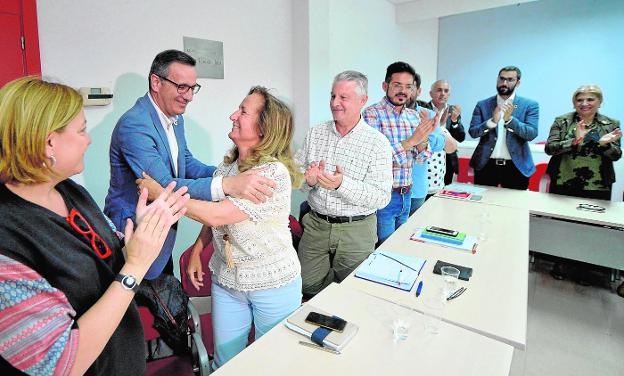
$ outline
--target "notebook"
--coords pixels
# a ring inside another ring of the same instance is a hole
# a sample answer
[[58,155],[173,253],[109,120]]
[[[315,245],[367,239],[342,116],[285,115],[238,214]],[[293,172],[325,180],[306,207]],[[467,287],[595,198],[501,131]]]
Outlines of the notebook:
[[459,244],[454,243],[447,241],[431,237],[429,238],[425,237],[423,234],[424,229],[420,228],[416,228],[415,233],[410,236],[410,239],[417,242],[426,243],[430,243],[461,250],[471,252],[475,252],[477,242],[477,238],[474,236],[466,234],[464,240]]
[[425,228],[421,233],[421,238],[431,239],[448,243],[459,245],[463,244],[466,237],[466,233],[458,233],[457,236],[453,236],[441,234],[429,231]]
[[[310,312],[317,312],[326,315],[332,316],[332,314],[317,308],[309,304],[305,304],[301,307],[285,321],[285,326],[290,329],[310,339],[312,333],[320,326],[305,322],[305,319]],[[358,331],[359,327],[355,324],[347,320],[347,324],[343,332],[331,331],[323,341],[324,346],[337,351],[340,351],[351,341]]]
[[409,256],[387,251],[377,250],[370,255],[357,269],[355,275],[357,277],[403,290],[407,291],[411,290],[426,261],[425,259],[421,259],[414,256]]

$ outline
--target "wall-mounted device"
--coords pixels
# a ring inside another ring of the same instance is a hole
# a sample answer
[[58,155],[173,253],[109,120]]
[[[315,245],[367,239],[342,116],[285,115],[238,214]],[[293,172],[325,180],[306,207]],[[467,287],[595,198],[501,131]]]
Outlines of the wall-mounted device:
[[83,98],[83,102],[84,106],[102,106],[109,105],[112,101],[113,95],[110,88],[104,87],[80,87],[79,92]]

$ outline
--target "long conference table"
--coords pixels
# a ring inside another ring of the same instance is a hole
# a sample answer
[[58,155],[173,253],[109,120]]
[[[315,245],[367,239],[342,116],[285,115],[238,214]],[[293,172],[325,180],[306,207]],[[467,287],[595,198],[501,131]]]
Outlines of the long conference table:
[[[514,348],[526,348],[529,250],[585,261],[619,270],[624,269],[624,203],[590,200],[533,192],[486,187],[480,201],[468,201],[437,197],[431,198],[378,249],[425,258],[427,262],[419,277],[424,286],[421,297],[415,298],[416,285],[408,292],[360,279],[351,274],[340,284],[333,284],[307,303],[357,324],[361,329],[339,356],[298,345],[304,337],[289,330],[281,323],[217,371],[216,375],[237,375],[246,372],[275,375],[308,374],[337,375],[355,373],[363,375],[392,374],[415,374],[508,375]],[[473,275],[468,282],[459,281],[459,285],[468,288],[464,294],[445,305],[440,334],[428,334],[416,323],[406,341],[394,342],[389,320],[398,308],[411,311],[417,323],[422,321],[423,301],[428,295],[438,293],[442,283],[441,276],[431,273],[437,260],[473,268]],[[430,225],[449,228],[474,235],[485,230],[485,240],[479,242],[475,253],[429,243],[416,242],[409,239],[415,230]],[[577,210],[580,203],[605,207],[602,213]],[[488,218],[486,227],[479,218]]]

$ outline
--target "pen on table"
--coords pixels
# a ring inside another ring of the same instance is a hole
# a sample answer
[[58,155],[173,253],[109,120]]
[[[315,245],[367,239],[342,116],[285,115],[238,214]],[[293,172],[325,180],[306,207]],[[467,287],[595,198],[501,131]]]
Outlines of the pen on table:
[[320,346],[314,343],[303,341],[299,341],[299,344],[308,347],[316,349],[338,355],[340,354],[340,352],[336,350],[329,348]]
[[472,254],[475,254],[477,250],[478,243],[477,244],[476,241],[472,247]]
[[406,264],[400,261],[393,257],[387,255],[381,252],[377,253],[377,254],[381,255],[398,263],[414,271],[418,272],[420,271],[418,271],[409,265]]
[[447,302],[448,301],[452,300],[458,297],[464,293],[467,289],[466,287],[461,287],[453,293],[447,298]]
[[423,283],[422,279],[418,284],[416,292],[416,297],[419,297],[422,291]]

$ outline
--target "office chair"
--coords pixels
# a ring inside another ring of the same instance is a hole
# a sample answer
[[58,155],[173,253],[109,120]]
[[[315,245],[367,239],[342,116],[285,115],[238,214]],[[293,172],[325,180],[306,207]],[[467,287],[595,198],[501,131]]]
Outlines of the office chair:
[[[193,325],[189,325],[190,332],[189,334],[190,354],[186,355],[173,355],[162,358],[147,361],[147,376],[169,376],[173,375],[188,376],[206,376],[210,374],[210,366],[208,354],[201,337],[200,331],[194,323],[199,321],[199,315],[190,301],[189,304],[189,312]],[[152,343],[160,337],[160,334],[153,328],[154,318],[148,308],[140,306],[138,308],[144,332],[144,340],[148,343]]]

